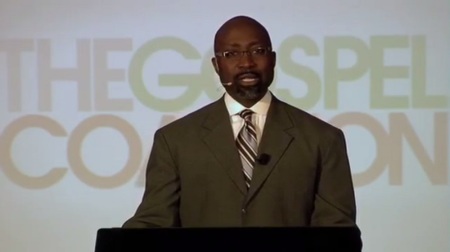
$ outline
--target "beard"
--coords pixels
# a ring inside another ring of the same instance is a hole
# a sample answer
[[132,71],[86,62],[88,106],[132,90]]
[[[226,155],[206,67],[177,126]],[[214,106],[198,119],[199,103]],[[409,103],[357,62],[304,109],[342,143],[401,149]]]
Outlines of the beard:
[[238,84],[236,86],[236,94],[242,99],[249,100],[253,100],[261,98],[263,94],[263,92],[265,92],[264,88],[264,84],[262,82],[262,77],[259,73],[248,71],[236,76],[234,80],[234,83],[240,83],[239,79],[242,75],[247,74],[251,74],[255,77],[259,79],[258,83],[255,84],[251,86],[246,86]]
[[238,96],[244,99],[248,100],[252,100],[257,99],[261,97],[264,91],[263,89],[263,85],[261,85],[261,83],[251,86],[242,86],[238,85],[237,88],[236,92]]

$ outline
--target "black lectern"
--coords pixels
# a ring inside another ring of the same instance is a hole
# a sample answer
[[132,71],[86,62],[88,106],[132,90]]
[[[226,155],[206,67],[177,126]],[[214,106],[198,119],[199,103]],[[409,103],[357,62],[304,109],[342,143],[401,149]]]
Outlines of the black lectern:
[[357,227],[292,227],[272,228],[260,227],[243,228],[161,228],[139,229],[105,228],[99,229],[97,233],[95,248],[95,252],[124,252],[159,251],[175,251],[179,250],[190,251],[254,251],[258,250],[263,251],[330,251],[361,252],[362,248],[361,234]]

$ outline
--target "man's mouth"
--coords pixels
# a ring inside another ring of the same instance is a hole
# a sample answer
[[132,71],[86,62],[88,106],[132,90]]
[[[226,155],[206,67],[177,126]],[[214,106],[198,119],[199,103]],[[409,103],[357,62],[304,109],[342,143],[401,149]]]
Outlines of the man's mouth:
[[249,83],[254,82],[259,80],[259,78],[254,77],[252,78],[244,78],[240,79],[242,81],[240,82]]
[[258,75],[257,74],[249,73],[245,73],[247,74],[242,74],[238,77],[238,81],[242,84],[247,85],[254,85],[258,83],[260,79]]

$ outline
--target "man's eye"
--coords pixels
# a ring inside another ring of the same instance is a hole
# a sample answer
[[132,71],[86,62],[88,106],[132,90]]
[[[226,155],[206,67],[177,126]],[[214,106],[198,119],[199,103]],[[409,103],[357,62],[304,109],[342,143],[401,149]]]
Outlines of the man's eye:
[[238,56],[239,52],[235,51],[225,51],[224,53],[223,51],[223,56],[226,58],[232,58]]
[[265,55],[267,53],[267,49],[265,48],[257,48],[253,50],[252,53],[252,54],[257,55]]

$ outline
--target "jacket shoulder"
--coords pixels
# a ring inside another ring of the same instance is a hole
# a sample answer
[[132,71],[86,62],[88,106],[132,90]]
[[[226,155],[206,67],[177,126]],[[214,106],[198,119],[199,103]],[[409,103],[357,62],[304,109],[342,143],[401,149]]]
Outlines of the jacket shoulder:
[[183,116],[173,121],[158,129],[157,132],[161,132],[167,134],[171,134],[183,132],[186,132],[193,129],[198,129],[202,124],[208,115],[218,109],[220,105],[221,100],[217,100],[202,107]]
[[291,119],[295,127],[299,127],[305,129],[305,128],[311,132],[316,132],[319,134],[327,133],[332,134],[341,134],[342,130],[337,127],[314,115],[306,111],[301,109],[282,101],[279,101],[286,111]]

